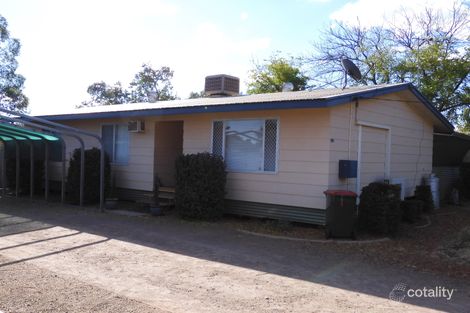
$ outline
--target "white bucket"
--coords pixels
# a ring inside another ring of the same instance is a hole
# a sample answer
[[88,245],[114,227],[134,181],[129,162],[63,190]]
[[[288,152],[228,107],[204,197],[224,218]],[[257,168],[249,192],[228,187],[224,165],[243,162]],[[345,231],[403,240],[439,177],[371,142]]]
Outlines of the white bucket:
[[435,208],[438,209],[440,206],[439,187],[439,179],[433,172],[429,177],[425,178],[426,185],[429,185],[430,187]]

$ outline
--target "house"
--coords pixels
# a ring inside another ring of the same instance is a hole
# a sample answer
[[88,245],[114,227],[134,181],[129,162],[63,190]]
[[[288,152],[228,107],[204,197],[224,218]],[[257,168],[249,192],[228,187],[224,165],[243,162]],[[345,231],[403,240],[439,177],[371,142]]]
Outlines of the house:
[[[174,186],[174,160],[177,155],[207,151],[224,156],[228,171],[227,192],[228,212],[261,217],[270,217],[324,225],[326,200],[323,192],[328,189],[345,189],[359,193],[363,187],[371,182],[387,180],[402,184],[404,196],[412,195],[416,185],[432,171],[433,133],[453,133],[453,126],[409,83],[397,84],[352,87],[344,89],[334,89],[239,96],[224,96],[140,104],[128,104],[83,108],[68,112],[41,117],[102,135],[106,152],[111,156],[113,169],[116,175],[116,185],[122,197],[134,198],[153,190],[157,178],[166,186]],[[339,160],[357,160],[357,177],[339,178]],[[97,146],[97,142],[87,141],[87,147]]]

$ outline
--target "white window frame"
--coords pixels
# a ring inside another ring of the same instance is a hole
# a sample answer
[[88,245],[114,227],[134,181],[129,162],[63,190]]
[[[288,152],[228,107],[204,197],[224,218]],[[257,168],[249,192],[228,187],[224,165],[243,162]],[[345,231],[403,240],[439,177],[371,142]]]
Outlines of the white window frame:
[[259,118],[236,118],[214,119],[211,122],[211,131],[210,150],[212,154],[213,152],[214,124],[214,122],[223,122],[222,149],[222,156],[225,160],[225,142],[226,138],[225,134],[226,122],[229,121],[238,121],[255,120],[259,120],[264,122],[263,129],[263,141],[262,158],[264,163],[265,157],[265,137],[266,139],[265,130],[265,126],[266,120],[277,120],[276,139],[275,164],[275,171],[269,171],[261,170],[257,171],[247,170],[233,170],[227,169],[227,172],[232,173],[247,173],[264,174],[273,175],[278,173],[279,157],[279,144],[280,122],[280,117],[261,117]]
[[129,154],[130,146],[130,134],[128,134],[128,147],[127,151],[128,151],[127,161],[125,162],[116,162],[115,160],[116,140],[116,127],[119,126],[126,126],[127,128],[127,123],[102,123],[100,127],[101,129],[101,138],[103,138],[103,126],[113,126],[113,139],[112,150],[112,154],[110,157],[110,164],[115,165],[127,165],[129,164],[129,160],[130,152]]

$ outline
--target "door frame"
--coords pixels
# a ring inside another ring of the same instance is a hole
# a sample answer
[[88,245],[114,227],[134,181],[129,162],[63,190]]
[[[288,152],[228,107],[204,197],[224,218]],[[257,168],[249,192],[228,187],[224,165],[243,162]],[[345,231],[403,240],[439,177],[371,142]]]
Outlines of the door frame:
[[[390,179],[391,161],[391,139],[392,135],[390,126],[383,125],[362,121],[356,121],[356,125],[358,126],[358,137],[357,156],[357,160],[358,164],[357,167],[356,190],[356,194],[360,196],[361,188],[361,172],[362,150],[362,135],[363,127],[367,127],[372,128],[379,129],[387,131],[386,147],[385,160],[385,179]],[[356,199],[359,200],[359,197]]]

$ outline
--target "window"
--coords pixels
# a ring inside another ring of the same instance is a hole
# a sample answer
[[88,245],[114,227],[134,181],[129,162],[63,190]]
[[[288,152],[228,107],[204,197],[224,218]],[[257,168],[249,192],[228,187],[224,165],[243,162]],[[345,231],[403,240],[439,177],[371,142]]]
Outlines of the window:
[[256,120],[238,120],[214,121],[213,124],[212,153],[223,156],[228,170],[230,171],[249,172],[275,172],[277,168],[277,144],[278,122],[276,119],[260,119]]
[[105,152],[109,155],[111,163],[127,164],[128,160],[129,150],[129,137],[127,124],[117,124],[113,125],[102,125],[102,138]]

